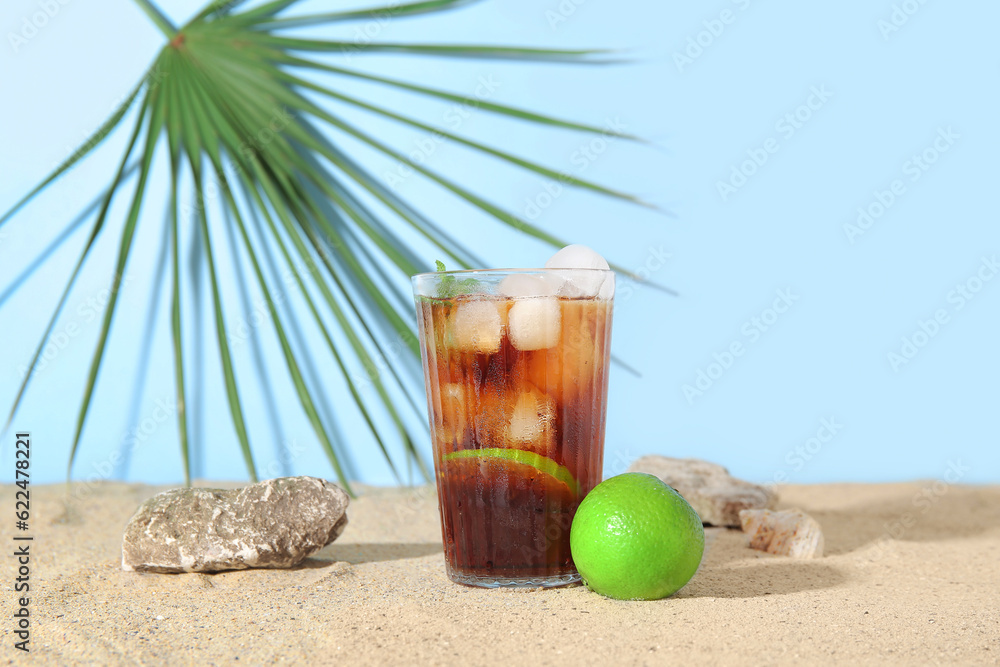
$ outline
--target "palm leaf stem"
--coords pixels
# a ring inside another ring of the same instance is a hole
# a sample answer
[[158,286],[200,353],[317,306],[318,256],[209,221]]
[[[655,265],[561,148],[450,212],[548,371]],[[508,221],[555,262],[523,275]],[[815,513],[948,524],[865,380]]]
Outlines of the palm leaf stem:
[[173,39],[177,33],[176,29],[163,13],[149,0],[134,0],[140,8],[152,21],[168,39]]

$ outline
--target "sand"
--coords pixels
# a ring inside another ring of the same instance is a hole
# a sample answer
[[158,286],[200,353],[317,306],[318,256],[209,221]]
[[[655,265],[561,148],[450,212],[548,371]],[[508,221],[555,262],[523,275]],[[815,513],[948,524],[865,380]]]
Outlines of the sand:
[[[696,577],[674,597],[654,602],[621,602],[603,598],[579,586],[548,590],[482,590],[453,584],[445,577],[435,496],[431,490],[365,489],[349,510],[350,524],[341,538],[298,569],[241,571],[208,575],[143,575],[120,570],[120,533],[139,502],[162,488],[116,483],[101,484],[66,509],[66,486],[32,487],[31,653],[29,657],[13,648],[15,557],[3,558],[3,657],[33,664],[171,665],[192,664],[444,664],[565,665],[596,664],[920,664],[931,663],[1000,664],[1000,487],[962,487],[931,482],[905,484],[792,486],[781,488],[782,507],[801,507],[824,527],[828,556],[811,562],[767,555],[746,548],[743,534],[736,530],[708,529],[706,557]],[[4,545],[15,545],[12,515],[0,530]],[[13,515],[13,487],[5,487],[3,497]]]

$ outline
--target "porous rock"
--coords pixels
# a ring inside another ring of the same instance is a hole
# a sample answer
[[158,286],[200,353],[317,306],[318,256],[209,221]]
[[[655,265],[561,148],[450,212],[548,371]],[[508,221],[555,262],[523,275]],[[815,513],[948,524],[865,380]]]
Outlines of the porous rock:
[[824,537],[820,526],[816,520],[800,510],[771,511],[767,510],[742,510],[740,516],[743,532],[747,534],[749,547],[769,553],[800,558],[822,558],[824,547]]
[[642,472],[654,475],[676,490],[696,511],[705,525],[740,527],[740,510],[773,508],[777,500],[777,494],[772,490],[731,476],[726,468],[720,465],[697,459],[681,459],[649,454],[638,459],[629,467],[629,472]]
[[301,476],[272,479],[233,490],[194,488],[172,489],[149,499],[140,506],[125,529],[122,548],[122,566],[124,570],[167,573],[206,572],[252,568],[282,568],[294,566],[337,538],[346,527],[349,496],[338,487],[320,478]]

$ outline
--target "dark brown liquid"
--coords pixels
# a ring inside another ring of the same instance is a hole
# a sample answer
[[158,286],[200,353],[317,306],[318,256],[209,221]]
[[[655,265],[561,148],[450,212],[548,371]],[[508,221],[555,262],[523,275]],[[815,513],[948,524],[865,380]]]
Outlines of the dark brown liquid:
[[[570,524],[580,501],[601,479],[611,313],[611,303],[594,299],[558,299],[559,338],[546,349],[524,350],[514,346],[507,324],[509,311],[515,301],[459,296],[449,300],[423,299],[418,301],[431,425],[446,559],[454,574],[486,578],[536,578],[574,574],[569,545]],[[475,301],[474,308],[495,307],[503,327],[499,343],[487,333],[474,344],[454,330],[461,322],[456,313]],[[571,475],[570,483],[524,462],[493,456],[462,457],[454,452],[486,449],[520,450],[548,458]]]

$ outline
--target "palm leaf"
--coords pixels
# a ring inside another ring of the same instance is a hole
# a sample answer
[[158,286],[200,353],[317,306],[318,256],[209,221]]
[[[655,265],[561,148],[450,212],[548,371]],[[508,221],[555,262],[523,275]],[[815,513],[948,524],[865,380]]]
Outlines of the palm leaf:
[[[30,191],[0,218],[0,227],[37,195],[100,145],[104,140],[122,121],[143,87],[144,83],[140,82],[120,105],[116,111],[75,151],[67,158],[48,176]],[[136,126],[137,130],[141,123],[137,122]]]
[[463,96],[434,88],[327,64],[308,60],[284,54],[275,55],[279,62],[303,68],[316,70],[374,82],[423,95],[457,103],[515,119],[565,129],[590,133],[603,134],[641,142],[640,138],[610,129],[562,119],[474,97]]
[[526,48],[480,45],[445,44],[394,43],[361,42],[294,38],[262,33],[260,42],[273,48],[295,52],[302,51],[311,52],[343,52],[353,50],[374,53],[402,53],[418,55],[464,58],[525,60],[531,61],[578,62],[583,58],[610,53],[610,50],[571,50]]
[[[353,399],[361,411],[364,420],[374,436],[394,475],[401,482],[398,473],[389,454],[388,449],[367,407],[360,394],[357,383],[350,373],[341,355],[332,339],[297,267],[259,194],[253,191],[254,201],[250,204],[251,208],[259,208],[264,213],[269,229],[278,246],[287,265],[292,271],[298,286],[342,374],[347,378],[349,390]],[[286,234],[291,238],[300,257],[310,264],[311,258],[293,223],[288,202],[281,201],[281,196],[274,192],[270,184],[265,184],[265,190],[274,202],[279,202],[278,216],[285,228]],[[324,281],[318,279],[317,284],[343,326],[343,316]],[[355,351],[360,357],[366,354],[356,336],[350,336],[352,329],[345,326],[344,330],[349,336]],[[244,190],[249,190],[244,183]]]
[[227,397],[234,426],[249,476],[252,481],[257,481],[256,469],[249,442],[242,405],[239,394],[228,341],[209,229],[204,209],[205,204],[202,190],[200,169],[192,164],[199,207],[197,217],[204,244],[212,295],[213,308],[219,351]]
[[441,127],[433,126],[381,106],[365,102],[354,97],[340,93],[309,81],[283,73],[279,73],[282,79],[295,86],[318,92],[329,97],[376,114],[448,139],[488,155],[554,180],[558,180],[569,185],[589,190],[651,208],[652,206],[633,196],[572,175],[562,173],[534,162],[455,134]]
[[[3,431],[8,430],[18,409],[32,377],[39,358],[81,270],[103,227],[112,201],[123,178],[126,164],[142,128],[142,120],[145,116],[145,106],[139,117],[120,165],[111,185],[103,195],[101,207],[86,243],[51,317],[28,366],[28,370],[19,388]],[[8,215],[18,208],[26,200],[21,200]]]
[[[100,208],[108,193],[104,191],[99,195],[77,215],[55,239],[15,278],[10,283],[0,295],[0,306],[16,292],[18,288],[34,274],[38,269],[42,267],[52,254],[57,250],[72,236],[74,232],[82,226],[92,214]],[[131,176],[139,165],[135,161],[121,173],[123,179]]]
[[414,16],[430,13],[451,10],[461,5],[470,4],[477,0],[426,0],[422,1],[393,6],[347,11],[330,12],[294,17],[276,18],[272,16],[260,19],[251,19],[259,26],[271,29],[278,28],[291,28],[346,21],[375,19],[384,20]]
[[[145,147],[132,200],[120,241],[117,261],[110,290],[109,301],[103,317],[98,343],[87,378],[83,401],[78,414],[74,437],[71,445],[67,473],[70,475],[86,420],[107,342],[120,291],[121,283],[124,276],[145,193],[145,186],[151,171],[152,160],[163,119],[163,110],[161,106],[151,102],[150,117],[145,140]],[[156,93],[153,90],[147,99]]]
[[189,435],[186,414],[186,394],[182,331],[181,287],[179,263],[178,197],[177,180],[178,164],[175,154],[171,159],[170,227],[170,243],[172,294],[171,301],[171,339],[174,359],[175,386],[178,423],[182,460],[186,484],[190,486],[191,474]]
[[[430,99],[471,104],[489,113],[565,131],[616,135],[607,129],[318,60],[304,54],[334,57],[347,49],[355,54],[398,53],[416,56],[546,62],[595,63],[610,52],[590,49],[546,49],[477,44],[369,43],[303,38],[282,31],[307,26],[332,26],[351,21],[426,16],[471,5],[471,0],[417,0],[397,5],[287,16],[298,0],[274,0],[243,10],[243,0],[213,0],[179,29],[149,0],[134,0],[168,39],[144,78],[106,122],[76,151],[0,218],[1,226],[117,129],[138,103],[132,134],[110,185],[0,295],[0,305],[93,215],[94,222],[12,405],[8,425],[22,403],[40,354],[89,255],[107,225],[111,203],[133,181],[130,204],[121,229],[110,294],[84,387],[68,464],[71,475],[108,347],[122,280],[139,226],[151,224],[142,213],[161,143],[169,165],[169,196],[163,230],[164,243],[146,322],[154,324],[160,282],[170,284],[169,314],[180,448],[186,482],[190,483],[193,451],[187,347],[194,343],[195,390],[201,379],[200,275],[207,275],[211,316],[235,440],[251,480],[257,473],[243,401],[247,383],[231,352],[222,288],[229,260],[245,307],[249,306],[249,282],[263,296],[292,387],[335,476],[350,491],[345,461],[351,450],[335,436],[339,413],[330,410],[312,365],[313,352],[301,339],[299,316],[279,306],[274,247],[304,303],[376,448],[400,482],[397,447],[410,470],[414,463],[426,480],[430,474],[418,447],[427,430],[415,430],[407,409],[423,418],[418,344],[403,278],[431,266],[403,242],[402,227],[412,228],[459,266],[483,265],[482,260],[372,174],[342,146],[341,139],[357,140],[391,159],[408,162],[400,151],[314,101],[316,94],[422,131],[435,132],[467,149],[520,170],[627,203],[649,206],[633,195],[560,172],[528,157],[515,155],[317,81],[311,75],[360,79]],[[564,242],[474,191],[422,164],[409,164],[422,177],[520,233],[558,247]],[[181,237],[191,239],[192,274],[186,279],[181,269]],[[197,338],[185,339],[184,311],[194,312]],[[258,377],[265,380],[260,342],[253,341]],[[250,267],[251,278],[243,278],[243,261]],[[212,238],[223,228],[226,244]],[[222,198],[208,201],[210,189]]]

